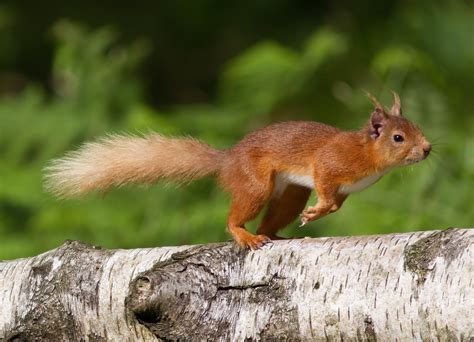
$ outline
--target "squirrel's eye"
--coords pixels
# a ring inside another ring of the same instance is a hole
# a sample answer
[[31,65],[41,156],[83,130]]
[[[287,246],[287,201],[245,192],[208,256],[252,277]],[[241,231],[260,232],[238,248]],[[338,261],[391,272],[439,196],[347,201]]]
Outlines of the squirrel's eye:
[[403,142],[404,140],[403,136],[396,134],[398,135],[395,135],[393,136],[393,140],[396,142]]

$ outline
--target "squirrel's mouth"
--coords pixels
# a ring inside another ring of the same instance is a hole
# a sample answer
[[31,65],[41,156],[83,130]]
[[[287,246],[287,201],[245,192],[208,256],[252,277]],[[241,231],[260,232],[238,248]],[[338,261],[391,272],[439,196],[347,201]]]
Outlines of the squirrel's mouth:
[[422,161],[427,158],[427,155],[421,155],[421,156],[414,158],[407,158],[405,159],[406,165],[414,164]]

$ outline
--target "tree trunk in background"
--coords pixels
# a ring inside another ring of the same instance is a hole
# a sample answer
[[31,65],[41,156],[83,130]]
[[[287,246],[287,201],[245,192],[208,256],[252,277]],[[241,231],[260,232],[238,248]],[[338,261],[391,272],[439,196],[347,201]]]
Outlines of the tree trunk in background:
[[375,236],[343,237],[278,241],[257,251],[241,250],[232,243],[130,250],[107,250],[77,242],[68,242],[56,249],[36,257],[0,263],[0,340],[91,340],[95,341],[114,340],[120,341],[169,339],[200,340],[333,340],[400,341],[413,340],[468,341],[474,337],[473,277],[474,273],[474,230],[464,229]]

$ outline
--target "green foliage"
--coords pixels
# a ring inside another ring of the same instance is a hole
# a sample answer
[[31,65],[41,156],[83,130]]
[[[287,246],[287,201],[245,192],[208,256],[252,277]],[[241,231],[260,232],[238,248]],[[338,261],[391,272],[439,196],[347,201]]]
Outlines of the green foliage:
[[[212,101],[156,109],[146,100],[139,74],[151,47],[149,41],[137,40],[125,44],[111,28],[91,30],[82,25],[62,20],[51,28],[56,43],[51,73],[51,90],[30,81],[21,93],[0,98],[0,259],[32,255],[56,246],[66,239],[79,239],[111,248],[202,243],[229,239],[225,231],[228,197],[209,179],[200,180],[187,187],[157,184],[148,189],[129,187],[113,190],[105,196],[94,194],[78,200],[58,201],[42,191],[42,168],[52,159],[88,140],[118,131],[143,132],[154,130],[171,135],[189,134],[222,148],[229,147],[250,130],[278,120],[307,119],[322,121],[353,130],[363,124],[370,112],[370,105],[363,95],[362,88],[371,91],[389,106],[391,100],[389,89],[396,89],[401,95],[405,115],[419,124],[434,144],[434,155],[419,165],[394,171],[364,192],[352,195],[340,211],[309,225],[303,232],[294,226],[282,234],[289,236],[367,234],[473,225],[474,215],[472,211],[474,180],[474,121],[471,117],[474,106],[471,90],[474,75],[472,37],[468,32],[474,21],[473,6],[451,4],[426,8],[420,5],[406,3],[388,18],[382,36],[391,37],[362,45],[357,30],[338,25],[317,27],[297,46],[289,46],[276,40],[263,40],[249,47],[227,62],[220,75],[216,98]],[[11,36],[1,30],[11,24],[8,10],[0,7],[0,47],[12,42]],[[366,37],[380,37],[380,25],[363,22]]]
[[221,98],[228,107],[236,104],[248,113],[263,115],[272,111],[279,103],[300,93],[316,75],[324,63],[346,51],[346,43],[344,37],[329,29],[322,29],[311,35],[305,45],[304,49],[300,52],[273,42],[264,42],[250,48],[229,62],[227,68],[224,72],[221,83]]

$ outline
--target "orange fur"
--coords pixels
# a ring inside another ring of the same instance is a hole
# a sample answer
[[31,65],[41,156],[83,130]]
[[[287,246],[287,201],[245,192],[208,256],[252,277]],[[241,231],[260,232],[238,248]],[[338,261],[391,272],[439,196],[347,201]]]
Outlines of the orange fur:
[[[251,133],[230,149],[218,151],[203,143],[190,138],[165,138],[157,134],[142,137],[130,136],[113,136],[97,143],[88,143],[76,152],[70,152],[65,158],[55,161],[47,168],[46,185],[50,191],[63,196],[79,195],[95,189],[103,190],[128,183],[151,183],[160,179],[167,179],[179,182],[187,182],[206,175],[215,174],[223,188],[231,193],[231,204],[227,225],[230,233],[241,246],[255,249],[277,237],[276,232],[295,219],[307,202],[312,186],[317,190],[318,202],[302,213],[302,225],[339,209],[349,194],[362,189],[377,181],[383,174],[394,167],[406,165],[423,160],[429,154],[431,147],[419,128],[402,116],[399,97],[394,92],[394,104],[388,113],[373,96],[369,95],[375,107],[368,123],[361,130],[348,132],[318,122],[286,122],[274,124]],[[244,224],[255,218],[268,203],[268,210],[258,230],[258,235],[251,234],[245,228]],[[401,136],[404,141],[396,141],[395,135]]]

